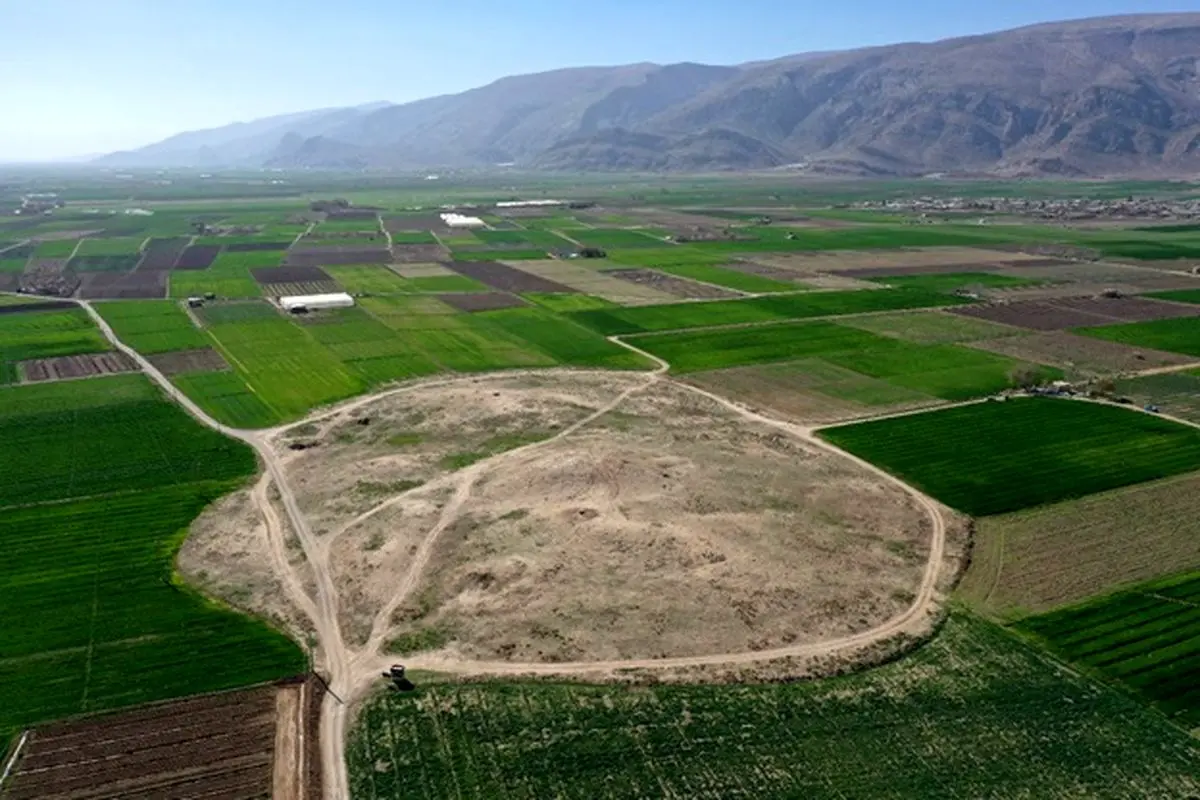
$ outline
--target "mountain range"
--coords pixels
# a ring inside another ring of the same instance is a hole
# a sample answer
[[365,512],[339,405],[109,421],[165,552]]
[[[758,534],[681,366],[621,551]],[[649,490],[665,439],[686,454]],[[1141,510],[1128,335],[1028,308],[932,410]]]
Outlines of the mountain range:
[[939,172],[1014,176],[1189,175],[1200,173],[1200,13],[1112,17],[1040,25],[986,35],[838,52],[810,53],[737,66],[635,64],[615,67],[576,68],[507,78],[466,92],[397,105],[384,103],[299,113],[181,134],[148,147],[104,156],[95,163],[116,167],[411,169],[479,168],[507,164],[530,169],[692,171],[786,168],[807,173],[859,175],[917,175]]

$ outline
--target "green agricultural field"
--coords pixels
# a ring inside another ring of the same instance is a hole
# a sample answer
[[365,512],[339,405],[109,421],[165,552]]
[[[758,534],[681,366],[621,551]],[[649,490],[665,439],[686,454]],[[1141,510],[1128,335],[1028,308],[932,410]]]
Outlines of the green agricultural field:
[[61,311],[37,311],[0,315],[0,363],[87,353],[104,352],[111,347],[83,309],[70,309]]
[[548,231],[530,230],[478,230],[473,232],[474,236],[486,245],[504,245],[517,246],[524,245],[545,250],[572,250],[576,247],[573,243]]
[[318,313],[305,321],[304,329],[335,356],[345,363],[370,386],[432,374],[439,371],[439,366],[418,347],[360,308],[347,308]]
[[593,331],[540,308],[514,308],[481,313],[476,316],[543,351],[560,364],[575,366],[614,369],[646,369],[653,366],[648,360],[600,336]]
[[425,231],[409,231],[407,232],[393,232],[389,235],[394,245],[418,244],[437,244],[438,240],[431,232]]
[[1189,289],[1185,290],[1180,290],[1150,293],[1144,296],[1158,299],[1193,304],[1200,304],[1200,289]]
[[988,402],[927,413],[824,429],[820,435],[835,444],[892,472],[948,505],[975,516],[992,515],[1047,504],[1200,469],[1200,431],[1141,412],[1089,402],[1052,399],[1017,399],[1004,402]]
[[57,240],[42,242],[37,245],[33,255],[38,258],[53,258],[57,259],[66,258],[72,255],[80,244],[77,240],[60,239],[62,240]]
[[1138,347],[1179,353],[1187,355],[1200,356],[1200,318],[1178,318],[1145,322],[1074,329],[1075,333]]
[[461,275],[448,275],[440,276],[434,276],[416,277],[407,279],[409,284],[409,291],[428,294],[445,293],[484,292],[490,291],[489,287],[474,279]]
[[0,257],[0,273],[18,273],[23,272],[27,263],[27,258],[6,258]]
[[619,306],[615,303],[593,295],[573,294],[527,293],[520,295],[525,299],[535,303],[551,311],[558,313],[614,308]]
[[674,275],[753,294],[781,293],[797,291],[805,287],[797,283],[787,283],[756,275],[743,273],[733,270],[701,264],[702,265],[677,265],[656,267],[660,271]]
[[618,228],[591,228],[571,231],[571,238],[586,247],[593,247],[609,250],[636,248],[663,248],[666,231],[652,230],[646,231]]
[[531,260],[545,260],[548,255],[545,249],[477,249],[455,245],[453,249],[454,260],[463,262],[482,261]]
[[81,241],[74,255],[81,256],[120,256],[135,255],[141,252],[145,237],[139,236],[135,237],[101,238],[87,238]]
[[[922,345],[892,339],[830,322],[808,322],[650,335],[633,338],[630,343],[669,362],[676,373],[818,358],[822,363],[863,376],[883,380],[895,387],[932,398],[962,400],[998,392],[1012,386],[1011,373],[1022,364],[1011,359],[951,345]],[[1059,371],[1037,367],[1046,379],[1062,376]],[[836,387],[846,376],[824,382]],[[859,402],[867,402],[858,397],[844,397]]]
[[1023,620],[1016,627],[1035,636],[1061,657],[1142,696],[1183,728],[1200,728],[1200,571],[1147,583],[1085,603]]
[[249,270],[253,268],[275,267],[281,264],[286,254],[284,251],[247,251],[245,252],[222,252],[216,258],[208,271],[216,274],[233,275],[249,275]]
[[378,294],[396,294],[414,291],[409,281],[383,266],[375,265],[326,267],[325,271],[347,291],[353,294],[373,295]]
[[585,800],[602,797],[773,798],[921,798],[925,800],[975,800],[979,798],[1086,798],[1185,797],[1200,792],[1200,745],[1187,734],[1126,696],[1069,671],[995,626],[955,614],[933,642],[894,664],[841,678],[792,684],[704,686],[669,685],[638,687],[542,683],[424,683],[413,693],[378,694],[360,713],[347,750],[352,794],[355,798],[446,798],[498,796],[519,800],[550,797]]
[[[76,407],[71,398],[78,390],[75,381],[6,389],[2,392],[28,392],[30,398],[39,398],[42,404],[31,408],[24,397],[8,403],[0,396],[0,506],[20,505],[205,480],[226,480],[254,471],[254,456],[241,446],[207,429],[198,429],[180,408],[153,395],[136,400]],[[86,389],[90,394],[114,386],[113,392],[130,392],[121,382],[135,384],[148,382],[141,374],[94,379]]]
[[96,303],[94,307],[112,328],[122,342],[144,354],[149,354],[209,347],[212,343],[205,333],[196,327],[189,316],[176,302],[168,300],[138,300],[134,301],[117,301]]
[[210,416],[223,424],[235,428],[250,429],[270,427],[283,421],[283,417],[260,399],[238,373],[230,371],[182,374],[172,377],[170,381]]
[[944,294],[910,290],[867,290],[818,292],[705,302],[682,303],[580,312],[572,315],[574,319],[606,335],[629,334],[829,316],[835,316],[893,310],[927,308],[959,304],[967,301]]
[[[204,320],[208,330],[224,355],[260,399],[280,416],[287,419],[299,416],[314,407],[350,397],[364,390],[367,385],[303,327],[277,314],[265,302],[206,307]],[[242,317],[234,322],[227,317],[234,308]],[[249,311],[257,305],[261,309]]]
[[248,271],[244,274],[228,274],[209,270],[185,271],[178,270],[170,272],[169,283],[169,296],[174,299],[182,299],[193,296],[199,296],[211,292],[222,298],[244,298],[259,297],[263,294],[260,285],[250,277]]
[[1005,289],[1032,286],[1047,282],[1036,280],[979,272],[965,272],[961,273],[940,273],[921,275],[908,275],[867,279],[872,281],[898,288],[904,288],[935,292],[952,293],[961,289]]
[[956,314],[932,311],[911,313],[881,314],[846,318],[838,323],[882,335],[922,344],[955,344],[1025,334],[1027,331],[992,322]]
[[555,361],[543,351],[489,323],[475,314],[462,313],[431,297],[413,296],[363,298],[362,308],[397,333],[409,346],[424,354],[443,369],[461,372],[472,372],[521,367],[554,366]]
[[183,532],[203,507],[256,471],[254,451],[195,423],[140,374],[0,389],[0,542],[7,556],[0,568],[0,601],[9,617],[0,635],[0,677],[7,701],[0,705],[0,742],[27,725],[56,718],[259,682],[303,671],[306,662],[298,647],[260,623],[234,614],[200,598],[173,580],[172,562]]
[[658,268],[681,266],[710,265],[715,266],[729,263],[731,259],[727,254],[707,252],[694,246],[684,245],[677,245],[633,250],[613,249],[607,251],[608,260],[614,264],[637,267]]

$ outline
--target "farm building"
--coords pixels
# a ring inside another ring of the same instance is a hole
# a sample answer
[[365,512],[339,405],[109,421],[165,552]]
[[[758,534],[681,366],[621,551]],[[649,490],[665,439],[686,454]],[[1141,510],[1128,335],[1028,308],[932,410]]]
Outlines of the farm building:
[[440,215],[444,223],[451,228],[474,228],[485,227],[486,223],[480,218],[473,216],[467,216],[456,213],[444,213]]
[[288,311],[293,313],[326,309],[351,307],[355,305],[354,299],[348,293],[331,293],[326,294],[299,296],[286,296],[279,299],[280,306]]

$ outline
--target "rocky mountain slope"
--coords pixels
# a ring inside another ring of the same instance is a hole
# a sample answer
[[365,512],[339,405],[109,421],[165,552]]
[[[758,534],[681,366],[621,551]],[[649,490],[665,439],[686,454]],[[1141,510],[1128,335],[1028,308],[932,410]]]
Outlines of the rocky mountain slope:
[[905,44],[847,52],[810,54],[730,68],[689,64],[573,69],[504,79],[473,91],[400,105],[314,112],[184,135],[139,151],[105,157],[103,163],[119,165],[330,167],[472,167],[508,163],[550,169],[708,170],[790,167],[811,172],[901,175],[948,171],[1014,175],[1189,174],[1200,172],[1200,14],[1116,17],[1053,24],[926,44]]

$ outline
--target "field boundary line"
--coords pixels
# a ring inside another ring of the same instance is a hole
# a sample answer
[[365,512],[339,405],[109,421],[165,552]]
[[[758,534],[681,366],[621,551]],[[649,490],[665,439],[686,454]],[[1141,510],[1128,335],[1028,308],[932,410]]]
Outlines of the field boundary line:
[[2,789],[19,758],[20,754],[24,747],[30,735],[31,731],[27,729],[22,732],[22,734],[7,761],[4,769],[0,776],[0,789]]

